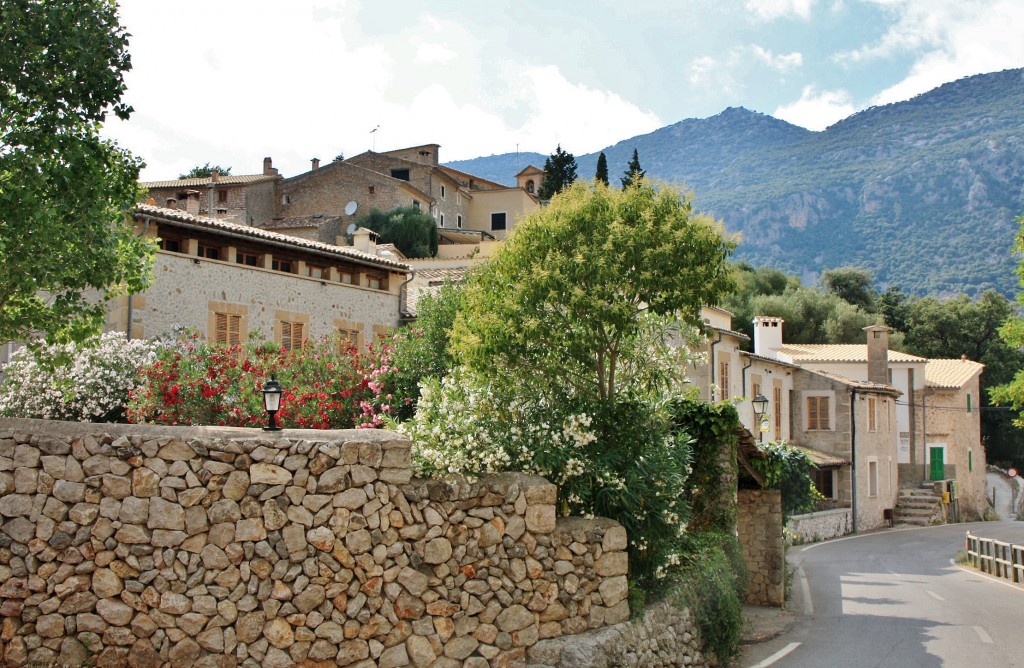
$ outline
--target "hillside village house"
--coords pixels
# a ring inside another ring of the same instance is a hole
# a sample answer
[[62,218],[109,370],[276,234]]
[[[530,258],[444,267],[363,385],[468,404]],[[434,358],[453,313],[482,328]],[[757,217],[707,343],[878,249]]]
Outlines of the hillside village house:
[[359,230],[355,235],[355,247],[340,247],[167,208],[144,204],[137,207],[133,217],[140,233],[158,240],[159,248],[155,256],[152,285],[145,293],[123,297],[110,311],[110,329],[129,331],[136,338],[165,335],[178,326],[195,327],[214,343],[237,343],[256,331],[287,348],[300,345],[307,338],[338,334],[360,345],[398,325],[402,288],[412,272],[406,264],[377,254],[371,231]]
[[[959,490],[960,508],[964,517],[980,517],[984,510],[984,453],[980,441],[980,416],[976,408],[982,365],[965,360],[931,360],[887,349],[890,329],[883,326],[867,327],[867,344],[821,345],[782,343],[782,319],[761,317],[755,319],[754,354],[776,359],[840,382],[848,389],[817,390],[808,386],[805,375],[795,385],[793,424],[817,425],[806,432],[836,431],[846,409],[839,401],[841,395],[849,396],[854,414],[851,430],[858,439],[850,457],[860,480],[862,462],[877,461],[877,488],[871,470],[867,487],[888,495],[885,479],[896,479],[895,489],[914,487],[945,488],[950,480]],[[821,442],[824,435],[817,432],[817,447],[808,440],[809,447],[842,457],[842,452]],[[864,437],[870,440],[875,453],[860,455]],[[865,413],[870,421],[866,430],[856,419]],[[841,493],[844,486],[841,476],[834,481]],[[889,458],[893,460],[895,477],[889,472]],[[827,401],[819,396],[820,391],[829,392]],[[862,500],[860,481],[855,491]]]

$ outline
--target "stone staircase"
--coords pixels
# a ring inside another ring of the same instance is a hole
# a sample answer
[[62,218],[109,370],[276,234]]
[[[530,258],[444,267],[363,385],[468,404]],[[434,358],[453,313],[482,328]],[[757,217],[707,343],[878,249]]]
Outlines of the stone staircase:
[[942,504],[942,493],[936,491],[934,483],[928,483],[915,487],[901,487],[894,512],[894,523],[918,526],[928,526],[934,524],[940,524],[945,521]]

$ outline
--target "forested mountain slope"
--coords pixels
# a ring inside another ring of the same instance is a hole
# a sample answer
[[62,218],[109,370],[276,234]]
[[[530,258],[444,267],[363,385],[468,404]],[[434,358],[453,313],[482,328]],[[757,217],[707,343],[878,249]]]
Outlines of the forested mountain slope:
[[[906,101],[861,111],[821,132],[812,132],[766,115],[734,107],[708,119],[686,119],[646,135],[627,139],[605,149],[612,183],[616,186],[635,147],[648,176],[683,182],[695,191],[695,207],[723,220],[728,230],[743,234],[737,257],[814,280],[823,268],[852,265],[870,268],[883,286],[894,282],[915,293],[945,295],[962,292],[973,295],[991,287],[1010,295],[1018,289],[1012,248],[1017,216],[1024,213],[1024,69],[966,77]],[[517,171],[528,164],[543,166],[544,155],[527,153],[503,155],[449,163],[457,169],[511,184]],[[597,153],[577,156],[580,177],[593,178]]]

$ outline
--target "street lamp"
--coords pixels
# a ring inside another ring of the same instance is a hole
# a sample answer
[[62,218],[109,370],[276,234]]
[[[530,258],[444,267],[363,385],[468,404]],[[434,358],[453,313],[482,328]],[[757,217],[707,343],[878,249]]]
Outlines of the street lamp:
[[766,414],[769,401],[766,397],[759,393],[752,399],[753,413],[758,426],[759,436],[759,442],[763,440],[763,431],[761,427],[762,416]]
[[262,429],[265,431],[281,431],[282,429],[276,424],[275,415],[280,408],[282,390],[279,384],[272,376],[262,389],[264,405],[269,417],[267,426]]

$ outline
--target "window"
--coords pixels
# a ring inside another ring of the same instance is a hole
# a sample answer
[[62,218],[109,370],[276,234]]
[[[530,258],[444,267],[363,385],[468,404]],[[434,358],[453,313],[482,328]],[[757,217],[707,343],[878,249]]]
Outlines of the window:
[[357,329],[338,329],[337,335],[340,343],[343,350],[348,348],[350,345],[358,348],[361,344],[361,331]]
[[340,272],[339,279],[341,283],[350,285],[356,283],[354,276],[351,272]]
[[303,322],[281,321],[281,338],[280,343],[285,350],[291,350],[301,348],[302,344],[305,339],[305,326]]
[[439,215],[439,223],[442,228],[445,226],[445,217],[443,213],[442,213],[440,214]]
[[868,461],[868,475],[869,497],[878,497],[878,465],[877,461]]
[[807,398],[807,430],[830,430],[830,416],[829,397],[825,396],[811,396]]
[[827,499],[831,499],[835,498],[834,469],[820,469],[812,466],[811,471],[814,484],[817,490]]
[[236,252],[236,263],[251,266],[259,266],[259,259],[257,255],[250,253],[240,252]]
[[307,275],[312,278],[321,279],[327,279],[329,276],[329,269],[325,267],[314,265],[307,265]]
[[535,191],[535,184],[533,180],[528,180],[526,183],[526,191],[532,195]]
[[218,202],[222,203],[226,203],[228,200],[228,190],[224,189],[220,189],[218,192]]
[[872,397],[867,397],[868,427],[868,431],[872,432],[877,431],[877,405],[876,398]]
[[390,172],[391,177],[397,179],[405,181],[410,181],[410,169],[391,169]]
[[968,466],[969,472],[973,472],[973,450],[969,449],[968,452]]
[[272,269],[278,271],[288,273],[292,273],[292,262],[285,260],[280,260],[276,258],[272,260]]
[[440,196],[443,201],[446,197],[446,189],[445,185],[442,184],[440,187]]
[[972,412],[972,397],[970,393],[969,392],[966,396],[967,406],[967,411],[968,413]]
[[215,328],[213,340],[217,344],[235,345],[239,344],[241,340],[241,331],[242,319],[241,315],[218,312],[215,315]]
[[160,249],[170,252],[181,252],[181,241],[177,239],[165,239],[161,238],[158,245]]
[[462,229],[463,225],[463,219],[462,215],[457,215],[457,228]]
[[506,230],[506,212],[499,212],[497,213],[491,213],[491,226],[492,230]]
[[291,202],[290,194],[283,194],[281,198],[281,201],[282,205],[289,205]]
[[384,281],[382,277],[373,275],[367,276],[367,286],[372,289],[376,289],[379,290],[384,289]]
[[203,244],[198,244],[197,256],[210,259],[220,260],[220,249],[214,246]]
[[719,384],[719,401],[726,401],[729,397],[729,362],[720,362],[719,367],[718,386]]
[[414,199],[412,203],[413,208],[418,211],[420,210],[421,206],[421,205],[419,201]]

